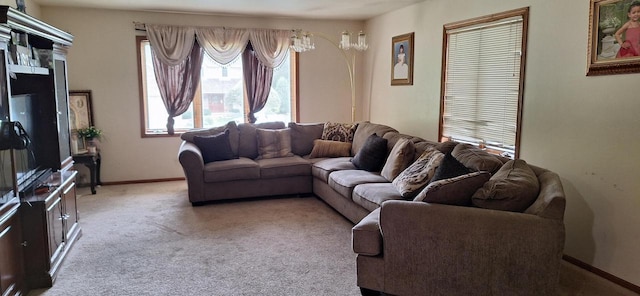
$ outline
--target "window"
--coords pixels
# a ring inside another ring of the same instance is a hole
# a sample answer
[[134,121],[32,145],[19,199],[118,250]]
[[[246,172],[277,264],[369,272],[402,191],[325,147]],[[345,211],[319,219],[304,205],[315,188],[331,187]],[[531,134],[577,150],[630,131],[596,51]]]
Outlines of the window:
[[[176,134],[194,128],[205,128],[223,125],[230,121],[245,122],[248,114],[248,109],[246,105],[241,58],[226,66],[220,66],[205,53],[202,66],[200,84],[189,110],[183,114],[174,118],[174,125]],[[154,73],[149,40],[140,35],[137,39],[139,58],[141,99],[143,136],[162,135],[167,135],[166,125],[168,116],[159,92]],[[292,54],[282,65],[274,70],[271,89],[268,100],[264,108],[255,115],[259,122],[274,121],[295,121],[295,107],[297,103],[297,98],[295,94],[296,84],[296,55]]]
[[519,156],[520,122],[522,105],[528,7],[517,10],[466,21],[444,25],[443,75],[440,120],[440,137],[442,141],[450,139],[477,145],[491,152],[514,158]]

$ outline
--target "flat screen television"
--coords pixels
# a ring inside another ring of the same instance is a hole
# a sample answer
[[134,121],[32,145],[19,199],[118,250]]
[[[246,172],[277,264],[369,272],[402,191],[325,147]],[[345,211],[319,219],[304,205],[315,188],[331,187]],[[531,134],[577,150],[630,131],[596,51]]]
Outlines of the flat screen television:
[[25,149],[19,149],[13,150],[16,175],[16,182],[18,186],[18,191],[20,192],[33,186],[36,182],[47,170],[40,165],[39,156],[40,141],[41,137],[37,124],[39,108],[38,103],[38,96],[34,94],[23,94],[19,95],[14,95],[9,98],[9,117],[11,122],[19,122],[30,139],[30,142]]

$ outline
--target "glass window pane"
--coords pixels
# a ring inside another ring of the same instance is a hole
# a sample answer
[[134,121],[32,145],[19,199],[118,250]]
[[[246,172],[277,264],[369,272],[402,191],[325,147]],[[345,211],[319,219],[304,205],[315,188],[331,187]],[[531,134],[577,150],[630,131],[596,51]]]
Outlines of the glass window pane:
[[290,58],[286,58],[280,67],[274,69],[273,78],[268,100],[265,106],[261,111],[256,113],[257,122],[279,121],[288,122],[292,120],[291,115],[291,75]]
[[202,109],[203,127],[213,127],[223,125],[230,121],[244,122],[244,96],[242,66],[242,60],[238,59],[229,65],[221,66],[216,63],[206,55],[203,61],[201,76],[202,94]]

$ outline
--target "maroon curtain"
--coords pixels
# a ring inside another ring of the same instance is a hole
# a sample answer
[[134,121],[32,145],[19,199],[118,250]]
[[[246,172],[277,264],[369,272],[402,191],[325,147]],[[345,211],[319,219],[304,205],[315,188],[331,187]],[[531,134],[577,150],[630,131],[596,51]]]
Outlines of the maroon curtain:
[[189,106],[193,100],[197,87],[200,81],[201,67],[203,59],[203,51],[199,44],[195,42],[189,55],[184,61],[175,66],[170,66],[163,62],[157,57],[152,47],[152,53],[155,76],[162,99],[168,113],[167,128],[168,134],[174,135],[174,117],[182,114],[188,110]]
[[244,81],[247,94],[249,110],[247,118],[250,123],[255,123],[257,119],[255,116],[256,113],[262,110],[266,103],[268,98],[272,82],[273,72],[273,68],[266,67],[257,59],[256,54],[250,43],[249,43],[242,55]]

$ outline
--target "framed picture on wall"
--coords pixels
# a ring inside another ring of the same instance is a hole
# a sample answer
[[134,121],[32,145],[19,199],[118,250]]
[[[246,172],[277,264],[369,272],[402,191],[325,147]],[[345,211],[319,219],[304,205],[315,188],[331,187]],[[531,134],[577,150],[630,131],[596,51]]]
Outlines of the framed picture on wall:
[[632,73],[640,73],[640,0],[591,0],[590,11],[589,38],[587,76]]
[[392,40],[391,73],[391,85],[413,85],[413,76],[414,54],[414,32],[406,34],[393,37]]
[[73,90],[69,92],[69,120],[70,128],[73,133],[79,129],[87,128],[93,125],[91,94],[90,90],[73,91]]

